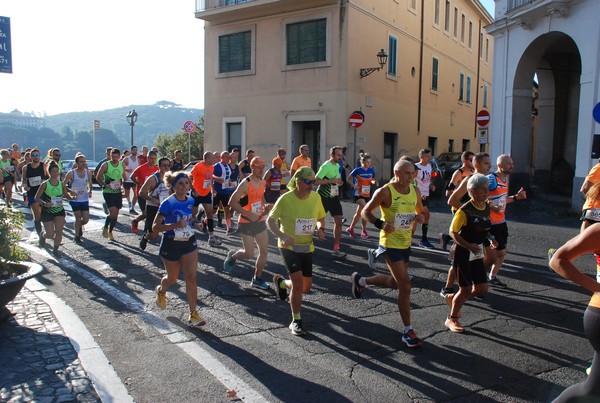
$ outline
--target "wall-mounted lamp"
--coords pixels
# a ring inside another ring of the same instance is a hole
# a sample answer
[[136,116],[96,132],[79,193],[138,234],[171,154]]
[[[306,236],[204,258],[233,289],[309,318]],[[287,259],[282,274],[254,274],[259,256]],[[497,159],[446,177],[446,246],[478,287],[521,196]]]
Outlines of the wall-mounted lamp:
[[388,55],[387,54],[382,48],[377,54],[377,58],[380,65],[380,67],[370,68],[361,68],[360,71],[360,77],[363,78],[378,70],[382,69],[383,67],[387,62]]

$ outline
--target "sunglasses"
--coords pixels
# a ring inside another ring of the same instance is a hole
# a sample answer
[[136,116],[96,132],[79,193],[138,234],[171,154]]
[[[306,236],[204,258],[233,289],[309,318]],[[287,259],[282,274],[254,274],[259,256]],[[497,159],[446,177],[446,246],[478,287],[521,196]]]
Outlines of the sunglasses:
[[31,154],[32,157],[38,157],[41,155],[38,153],[34,153],[36,154]]
[[54,156],[58,156],[58,157],[62,155],[60,154],[54,154]]
[[302,180],[304,184],[311,185],[312,185],[317,181],[315,180],[305,179],[303,180]]

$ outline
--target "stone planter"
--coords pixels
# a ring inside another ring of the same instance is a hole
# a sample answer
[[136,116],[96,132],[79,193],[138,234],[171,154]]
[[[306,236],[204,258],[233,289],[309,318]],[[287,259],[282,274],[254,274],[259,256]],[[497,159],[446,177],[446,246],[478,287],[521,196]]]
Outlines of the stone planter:
[[0,281],[0,321],[5,321],[11,316],[10,312],[5,306],[14,299],[24,286],[27,280],[36,276],[44,270],[42,266],[36,263],[28,262],[23,262],[11,264],[14,269],[16,267],[21,274],[15,277],[5,280]]

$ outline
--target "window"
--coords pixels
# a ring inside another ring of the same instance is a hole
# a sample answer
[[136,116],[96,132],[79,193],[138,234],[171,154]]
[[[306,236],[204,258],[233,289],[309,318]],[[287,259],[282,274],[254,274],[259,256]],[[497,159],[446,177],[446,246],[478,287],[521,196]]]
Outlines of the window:
[[464,73],[461,72],[459,78],[459,101],[463,101],[464,99]]
[[428,147],[431,151],[432,156],[437,154],[436,150],[437,146],[437,142],[438,138],[429,136],[428,139]]
[[239,148],[237,149],[242,150],[242,122],[234,122],[230,123],[226,122],[226,140],[227,142],[226,146],[226,150],[230,151],[234,148]]
[[448,152],[453,152],[454,150],[454,139],[449,139],[448,148]]
[[445,7],[445,15],[444,30],[447,32],[449,32],[450,28],[450,1],[448,0],[446,0]]
[[327,18],[288,24],[286,25],[286,51],[287,56],[286,61],[286,65],[293,65],[320,62],[326,61],[327,33]]
[[409,0],[409,9],[412,11],[416,11],[417,4],[417,0]]
[[489,39],[486,39],[486,43],[485,56],[485,61],[488,62],[489,60]]
[[472,47],[472,41],[473,27],[473,23],[471,20],[469,23],[468,40],[468,48],[471,49]]
[[461,19],[461,43],[464,44],[465,42],[465,38],[466,22],[466,18],[465,14],[462,14]]
[[480,32],[480,41],[479,46],[480,58],[483,58],[483,33]]
[[487,83],[484,83],[483,88],[483,107],[487,107],[488,105],[487,106],[488,91],[488,87]]
[[434,57],[432,61],[432,80],[431,89],[435,91],[439,90],[438,89],[438,67],[439,69],[438,63],[439,63],[438,59]]
[[455,7],[454,10],[454,22],[453,20],[454,25],[453,34],[454,38],[457,38],[458,32],[458,8]]
[[467,103],[471,103],[471,76],[467,76],[467,80],[466,97],[466,101]]
[[247,71],[252,69],[252,31],[245,31],[219,36],[218,39],[219,64],[218,69],[218,73],[225,73],[241,71]]
[[463,139],[462,142],[462,151],[469,151],[470,149],[470,140],[466,139]]
[[442,0],[434,0],[434,25],[439,25],[440,19],[440,1]]
[[388,75],[391,76],[396,77],[397,67],[397,38],[393,37],[394,36],[389,36],[388,45]]

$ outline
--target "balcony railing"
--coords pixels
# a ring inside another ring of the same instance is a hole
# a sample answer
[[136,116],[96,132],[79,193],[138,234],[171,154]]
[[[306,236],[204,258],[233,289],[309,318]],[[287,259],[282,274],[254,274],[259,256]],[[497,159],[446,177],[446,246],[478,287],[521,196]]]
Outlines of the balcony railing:
[[196,12],[201,12],[209,10],[214,9],[232,6],[239,4],[252,2],[256,0],[196,0]]
[[533,3],[536,0],[508,0],[507,11],[508,12],[512,11],[512,10],[527,4]]

